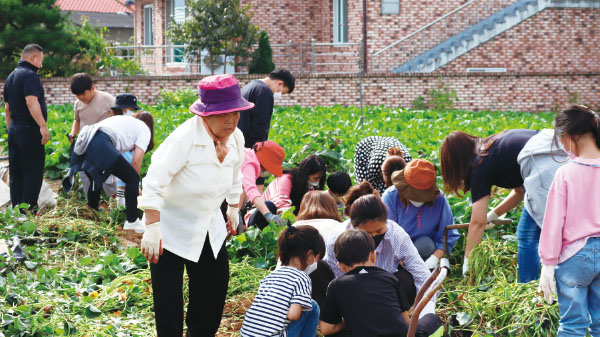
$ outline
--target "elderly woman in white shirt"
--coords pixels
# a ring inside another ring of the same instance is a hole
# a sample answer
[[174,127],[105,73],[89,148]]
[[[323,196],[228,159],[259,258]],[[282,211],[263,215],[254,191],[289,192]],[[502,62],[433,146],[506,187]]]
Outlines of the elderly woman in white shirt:
[[225,240],[229,232],[219,207],[225,199],[228,204],[227,215],[231,226],[236,229],[239,219],[237,206],[242,189],[241,165],[244,159],[244,137],[236,127],[241,113],[254,106],[242,97],[237,79],[231,75],[217,75],[205,78],[199,82],[200,99],[190,107],[190,111],[197,115],[178,127],[160,146],[155,152],[147,175],[143,180],[143,194],[139,198],[139,208],[145,210],[146,228],[141,244],[143,253],[150,262],[157,333],[159,337],[183,336],[183,271],[185,266],[189,279],[189,302],[186,316],[187,336],[214,336],[220,324],[228,286],[229,271]]

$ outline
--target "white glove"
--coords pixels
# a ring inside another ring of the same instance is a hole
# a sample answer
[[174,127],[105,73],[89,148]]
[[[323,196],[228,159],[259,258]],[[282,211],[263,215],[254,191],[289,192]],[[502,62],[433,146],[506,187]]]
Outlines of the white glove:
[[495,220],[499,218],[499,216],[492,210],[488,213],[487,214],[487,223],[490,223]]
[[555,270],[555,266],[551,265],[546,265],[542,264],[541,275],[539,283],[538,291],[543,291],[544,297],[549,304],[553,304],[553,298],[556,293],[556,283],[554,278]]
[[230,223],[231,223],[231,227],[234,231],[238,229],[239,223],[239,209],[236,207],[228,206],[227,211],[226,213]]
[[146,226],[146,230],[143,235],[141,243],[141,250],[144,255],[149,261],[153,263],[157,263],[160,254],[162,249],[162,235],[160,227],[160,222],[156,222]]
[[429,270],[435,269],[437,266],[439,262],[439,260],[435,255],[431,255],[425,262],[426,265]]
[[463,277],[467,277],[466,276],[469,270],[468,262],[468,258],[466,257],[464,257],[464,263],[463,261],[462,271]]

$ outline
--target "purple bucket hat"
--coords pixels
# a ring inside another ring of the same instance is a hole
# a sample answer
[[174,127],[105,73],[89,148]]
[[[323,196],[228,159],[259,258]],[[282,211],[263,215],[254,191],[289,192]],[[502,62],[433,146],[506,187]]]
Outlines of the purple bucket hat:
[[238,80],[233,75],[225,74],[211,76],[204,78],[199,82],[198,87],[200,98],[190,106],[190,111],[195,114],[201,116],[207,116],[251,109],[255,105],[249,102],[241,96],[241,92]]

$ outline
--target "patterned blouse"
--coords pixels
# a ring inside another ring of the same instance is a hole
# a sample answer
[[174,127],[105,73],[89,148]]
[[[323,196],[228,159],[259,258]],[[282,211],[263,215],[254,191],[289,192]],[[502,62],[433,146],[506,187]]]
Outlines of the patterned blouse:
[[356,148],[354,158],[354,165],[356,182],[359,183],[365,180],[369,181],[374,188],[378,190],[382,194],[386,189],[381,171],[381,166],[386,158],[387,153],[389,148],[394,147],[400,148],[404,153],[403,158],[407,163],[412,160],[409,150],[399,141],[391,137],[371,136],[363,139],[359,142]]

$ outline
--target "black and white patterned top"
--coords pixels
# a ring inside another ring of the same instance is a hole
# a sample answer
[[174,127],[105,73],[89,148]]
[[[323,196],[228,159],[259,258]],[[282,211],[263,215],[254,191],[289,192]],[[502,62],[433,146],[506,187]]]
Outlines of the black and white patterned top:
[[381,170],[381,166],[386,158],[387,153],[389,148],[393,147],[400,148],[404,153],[403,158],[407,163],[412,160],[409,150],[399,141],[391,137],[371,136],[361,140],[357,145],[354,156],[355,180],[358,183],[367,180],[382,194],[385,190],[385,186]]

